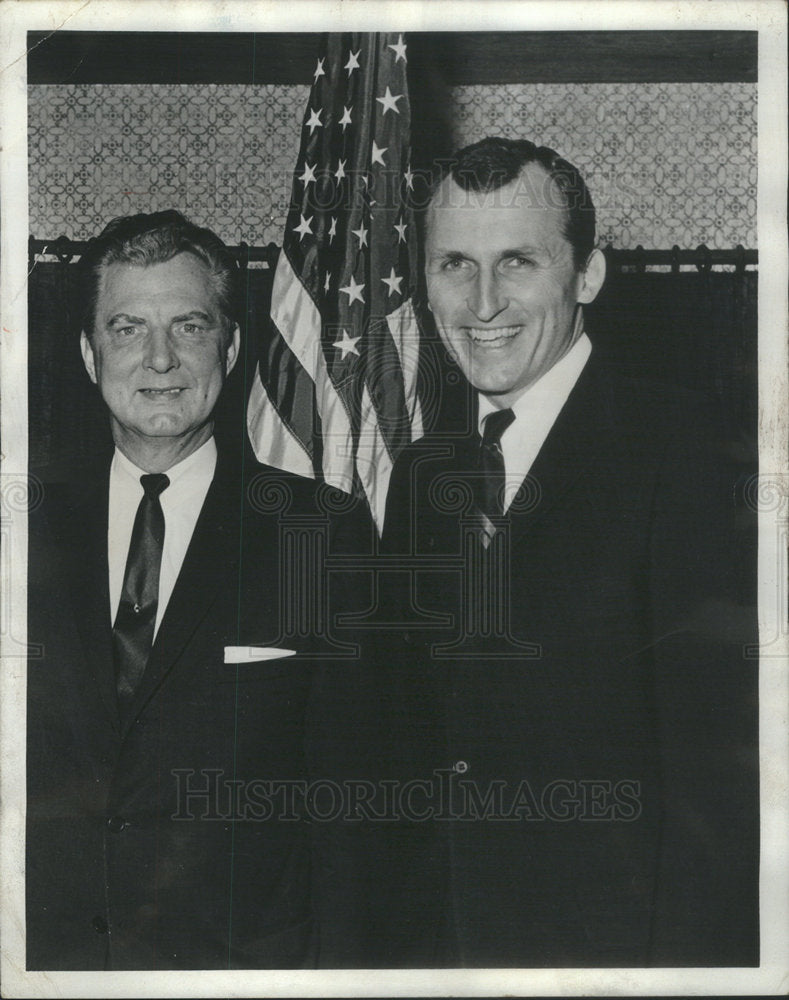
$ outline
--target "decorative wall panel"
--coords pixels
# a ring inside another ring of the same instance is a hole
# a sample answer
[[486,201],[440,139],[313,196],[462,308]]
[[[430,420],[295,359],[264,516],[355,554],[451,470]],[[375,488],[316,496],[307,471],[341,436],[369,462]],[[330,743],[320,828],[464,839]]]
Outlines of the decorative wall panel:
[[[173,207],[213,229],[230,244],[280,242],[308,87],[276,85],[33,85],[29,89],[30,232],[37,238],[89,238],[114,216]],[[455,87],[453,123],[457,146],[494,134],[536,138],[552,146],[582,169],[597,205],[600,242],[623,247],[694,247],[702,242],[714,248],[756,247],[756,85],[747,83],[659,84],[540,84]]]
[[30,233],[41,240],[63,234],[73,239],[90,238],[115,216],[173,208],[215,230],[228,244],[281,242],[309,86],[129,85],[29,86]]
[[457,147],[492,134],[535,139],[556,149],[579,168],[590,188],[597,209],[599,241],[627,249],[637,246],[668,248],[675,244],[691,249],[702,242],[713,248],[756,247],[756,85],[739,83],[657,84],[548,84],[457,87],[454,92],[454,124]]

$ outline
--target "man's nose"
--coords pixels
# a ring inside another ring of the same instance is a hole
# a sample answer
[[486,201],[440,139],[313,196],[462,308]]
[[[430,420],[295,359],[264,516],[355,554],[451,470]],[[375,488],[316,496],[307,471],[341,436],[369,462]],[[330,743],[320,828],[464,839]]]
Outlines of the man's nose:
[[480,270],[477,275],[467,305],[478,319],[484,322],[490,322],[510,304],[508,299],[503,293],[495,273]]
[[143,366],[157,372],[163,373],[179,366],[179,360],[167,328],[156,326],[150,332],[146,344],[145,354],[143,360]]

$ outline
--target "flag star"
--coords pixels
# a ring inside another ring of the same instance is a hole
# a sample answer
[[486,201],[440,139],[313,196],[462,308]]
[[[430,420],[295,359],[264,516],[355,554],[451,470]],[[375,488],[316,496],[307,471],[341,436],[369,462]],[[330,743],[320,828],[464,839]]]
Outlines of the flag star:
[[349,296],[348,306],[350,306],[357,299],[364,304],[364,299],[361,293],[365,287],[365,283],[357,284],[353,275],[351,275],[349,285],[341,288],[339,290]]
[[372,144],[371,160],[371,164],[377,162],[384,166],[385,162],[382,155],[387,151],[388,147],[379,148],[374,140]]
[[326,76],[325,71],[323,67],[324,65],[325,57],[317,59],[317,65],[314,74],[314,81],[317,82],[317,79],[321,76]]
[[328,270],[325,275],[324,284],[324,292],[328,292],[330,289],[331,275]]
[[332,217],[329,232],[329,244],[331,245],[333,239],[336,235],[337,220],[336,217]]
[[304,235],[312,235],[312,230],[310,224],[312,221],[313,217],[306,219],[303,213],[300,217],[300,226],[294,227],[294,231],[300,233],[300,241]]
[[407,228],[407,224],[402,222],[394,224],[394,229],[399,233],[398,240],[398,244],[401,242],[406,242],[405,232]]
[[309,126],[311,136],[315,127],[322,127],[323,125],[320,119],[320,112],[318,109],[317,111],[310,108],[310,117],[305,124],[305,127]]
[[316,182],[315,171],[315,166],[308,164],[305,160],[304,170],[303,174],[298,178],[305,186],[312,182]]
[[351,353],[359,357],[359,352],[356,346],[357,342],[361,339],[360,336],[351,338],[348,334],[347,330],[343,329],[342,334],[342,339],[334,342],[332,346],[342,351],[342,356],[341,360],[344,360],[347,354]]
[[409,165],[407,170],[406,170],[404,175],[408,189],[413,190],[413,174]]
[[398,114],[400,113],[396,102],[405,95],[392,95],[389,87],[387,85],[385,95],[375,99],[382,104],[382,114],[385,114],[387,111],[392,110]]
[[361,52],[361,49],[355,53],[351,50],[348,61],[344,67],[348,72],[349,78],[354,69],[360,68],[358,58]]
[[368,230],[364,228],[363,224],[361,224],[358,230],[352,230],[352,233],[358,237],[359,241],[359,250],[363,246],[367,245],[367,236]]
[[402,58],[404,62],[407,62],[406,54],[407,46],[403,41],[403,36],[399,34],[397,44],[389,44],[388,47],[393,50],[396,54],[395,62],[399,61]]
[[351,113],[353,106],[349,107],[344,106],[343,111],[343,117],[339,120],[339,124],[343,126],[343,131],[345,131],[346,126],[352,124]]
[[396,293],[401,294],[400,284],[403,280],[403,276],[397,276],[395,273],[394,267],[392,267],[388,278],[380,278],[388,286],[389,290],[388,294],[391,295],[396,292]]
[[343,179],[346,175],[345,170],[345,165],[348,160],[338,160],[338,167],[334,174],[335,178],[339,180]]

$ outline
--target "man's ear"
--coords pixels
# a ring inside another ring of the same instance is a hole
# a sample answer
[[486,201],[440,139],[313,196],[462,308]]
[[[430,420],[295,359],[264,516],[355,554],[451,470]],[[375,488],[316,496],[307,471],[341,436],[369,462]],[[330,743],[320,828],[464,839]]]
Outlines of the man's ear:
[[80,347],[83,360],[86,370],[92,382],[97,384],[97,378],[96,374],[94,353],[88,337],[83,329],[80,336]]
[[232,337],[226,352],[226,376],[230,374],[237,360],[240,346],[240,329],[238,323],[234,327]]
[[602,251],[598,249],[593,249],[587,260],[585,269],[582,275],[581,285],[577,301],[582,304],[591,303],[596,297],[603,285],[606,274],[606,260]]

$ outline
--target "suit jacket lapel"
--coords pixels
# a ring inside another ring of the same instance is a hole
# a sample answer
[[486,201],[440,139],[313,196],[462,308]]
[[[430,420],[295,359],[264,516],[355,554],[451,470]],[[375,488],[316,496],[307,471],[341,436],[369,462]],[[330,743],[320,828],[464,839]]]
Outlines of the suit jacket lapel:
[[107,552],[108,509],[109,499],[109,465],[106,472],[84,498],[72,506],[65,519],[66,560],[65,573],[74,609],[74,615],[83,644],[86,670],[99,692],[101,699],[114,726],[118,727],[118,715],[113,664]]
[[[142,680],[123,722],[123,730],[127,730],[142,708],[153,695],[175,665],[190,638],[209,612],[219,596],[227,587],[232,576],[232,567],[237,561],[238,541],[228,529],[239,501],[233,495],[231,478],[227,476],[218,460],[216,473],[207,493],[179,574],[155,639]],[[225,622],[217,621],[217,630],[223,628]],[[236,492],[240,481],[236,480]]]
[[522,503],[514,502],[509,511],[511,538],[519,537],[531,529],[553,506],[597,458],[607,436],[606,430],[612,421],[611,385],[600,362],[593,355],[589,360],[548,435],[529,473],[528,480],[524,485],[524,499]]

